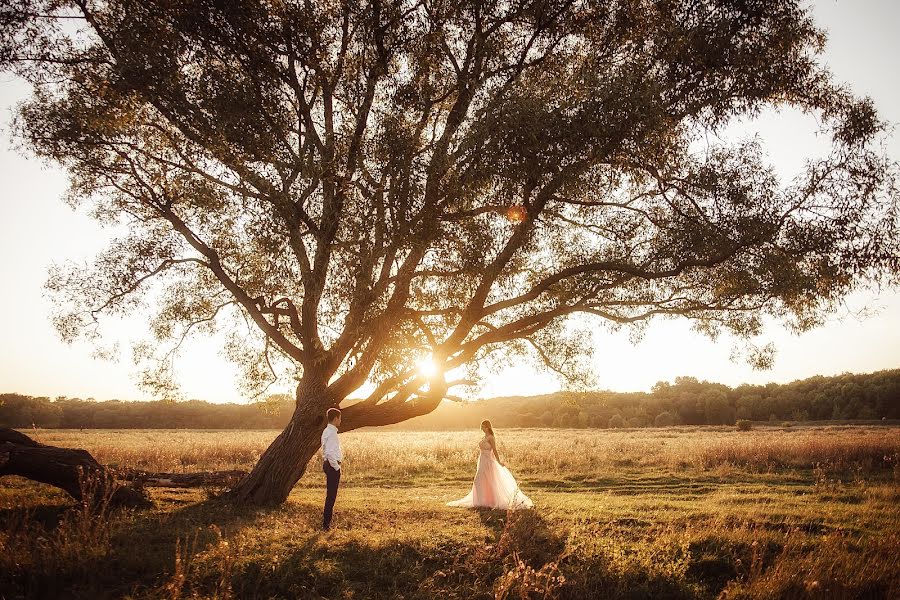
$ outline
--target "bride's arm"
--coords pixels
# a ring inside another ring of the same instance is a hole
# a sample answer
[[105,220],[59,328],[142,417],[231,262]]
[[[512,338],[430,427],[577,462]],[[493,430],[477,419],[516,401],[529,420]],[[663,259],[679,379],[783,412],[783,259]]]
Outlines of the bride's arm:
[[500,458],[496,445],[494,436],[488,436],[488,440],[491,446],[492,451],[497,461],[501,466],[505,466],[503,462]]

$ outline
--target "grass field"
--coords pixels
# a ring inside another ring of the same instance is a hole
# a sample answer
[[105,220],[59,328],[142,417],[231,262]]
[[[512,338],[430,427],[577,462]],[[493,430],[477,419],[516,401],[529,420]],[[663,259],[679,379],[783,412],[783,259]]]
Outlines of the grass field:
[[[325,486],[316,458],[284,506],[265,510],[237,509],[217,502],[215,489],[150,488],[158,508],[144,513],[121,513],[98,518],[75,509],[64,494],[11,476],[0,480],[0,593],[2,597],[157,598],[228,597],[281,598],[898,598],[900,589],[900,428],[847,426],[767,428],[738,433],[732,428],[680,428],[645,430],[499,430],[500,451],[537,508],[516,513],[451,509],[444,502],[465,495],[472,481],[479,433],[354,432],[341,436],[346,458],[333,531],[318,533]],[[89,449],[100,462],[155,471],[248,469],[277,432],[139,431],[37,431],[27,432],[41,442]]]

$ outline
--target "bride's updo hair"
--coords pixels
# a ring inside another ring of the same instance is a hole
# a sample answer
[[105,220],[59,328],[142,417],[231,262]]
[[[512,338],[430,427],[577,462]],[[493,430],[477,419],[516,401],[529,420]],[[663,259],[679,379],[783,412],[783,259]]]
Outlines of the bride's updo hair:
[[488,433],[493,436],[494,434],[491,423],[489,420],[486,420],[482,421],[481,426],[482,430],[487,429],[487,433]]

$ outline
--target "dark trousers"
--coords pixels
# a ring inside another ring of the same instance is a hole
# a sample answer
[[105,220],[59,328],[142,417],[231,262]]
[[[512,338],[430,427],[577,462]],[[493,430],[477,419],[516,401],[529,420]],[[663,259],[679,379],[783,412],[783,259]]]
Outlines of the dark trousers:
[[323,529],[329,529],[332,519],[333,509],[337,494],[341,474],[341,470],[335,470],[327,460],[323,464],[323,470],[326,475],[326,495],[323,519]]

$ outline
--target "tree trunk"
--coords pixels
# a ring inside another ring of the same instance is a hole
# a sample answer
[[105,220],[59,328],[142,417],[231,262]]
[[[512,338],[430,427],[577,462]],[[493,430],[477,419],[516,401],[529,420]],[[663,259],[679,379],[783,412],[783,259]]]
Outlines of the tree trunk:
[[303,474],[309,461],[320,447],[321,434],[325,426],[325,413],[328,407],[338,404],[329,401],[324,386],[305,386],[302,381],[298,387],[296,407],[290,422],[266,450],[249,474],[223,497],[238,503],[265,506],[277,505],[284,502],[297,482]]
[[89,502],[96,505],[106,502],[113,506],[145,508],[153,505],[139,490],[119,485],[115,480],[114,474],[100,464],[86,450],[54,447],[41,444],[21,433],[11,429],[0,428],[0,477],[7,475],[16,475],[58,487],[80,502]]
[[[305,471],[307,464],[320,447],[322,432],[326,424],[325,414],[328,408],[339,404],[341,399],[331,398],[325,385],[311,385],[302,383],[298,386],[296,407],[290,422],[263,454],[253,470],[225,495],[226,499],[239,503],[267,506],[281,504],[286,500],[292,489]],[[365,405],[361,403],[342,409],[341,432],[369,426],[381,426],[400,422],[429,413],[439,405],[447,387],[439,385],[430,394],[400,403],[388,402],[376,405]]]

